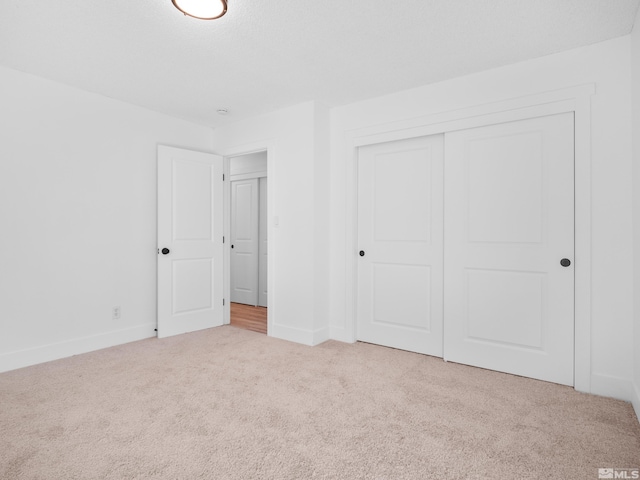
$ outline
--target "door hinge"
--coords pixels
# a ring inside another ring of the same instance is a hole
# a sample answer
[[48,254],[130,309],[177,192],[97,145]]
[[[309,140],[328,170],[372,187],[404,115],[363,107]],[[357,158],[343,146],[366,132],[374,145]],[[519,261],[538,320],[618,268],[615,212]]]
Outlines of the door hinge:
[[225,299],[223,299],[223,307],[225,304]]
[[225,238],[223,235],[223,239],[222,243],[224,244],[225,242]]
[[225,181],[225,174],[222,175],[222,180]]

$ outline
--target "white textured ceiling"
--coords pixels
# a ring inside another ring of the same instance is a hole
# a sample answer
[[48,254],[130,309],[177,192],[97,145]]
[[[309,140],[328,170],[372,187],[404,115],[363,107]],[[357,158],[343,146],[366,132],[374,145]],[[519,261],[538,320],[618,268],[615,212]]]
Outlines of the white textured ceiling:
[[[229,0],[228,15],[214,21],[202,21],[183,16],[168,0],[0,0],[0,64],[192,121],[213,126],[309,100],[317,100],[335,106],[610,39],[631,32],[639,0]],[[218,108],[227,108],[231,113],[224,117],[215,114]]]

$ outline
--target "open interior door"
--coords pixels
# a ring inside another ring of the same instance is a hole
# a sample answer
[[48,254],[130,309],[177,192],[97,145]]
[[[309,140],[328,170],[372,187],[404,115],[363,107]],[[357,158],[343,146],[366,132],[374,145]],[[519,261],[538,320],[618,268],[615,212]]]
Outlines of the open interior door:
[[216,155],[163,146],[158,146],[158,292],[158,338],[223,325],[223,158]]

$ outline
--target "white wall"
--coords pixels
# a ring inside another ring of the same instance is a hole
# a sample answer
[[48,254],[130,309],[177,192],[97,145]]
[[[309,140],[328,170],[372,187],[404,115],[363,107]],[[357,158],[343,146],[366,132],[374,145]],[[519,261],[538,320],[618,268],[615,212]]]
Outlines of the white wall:
[[348,249],[345,238],[349,220],[345,216],[349,187],[346,183],[348,156],[345,138],[349,131],[390,123],[588,83],[595,83],[597,92],[592,98],[592,325],[591,392],[630,399],[632,390],[633,358],[632,316],[633,312],[632,277],[632,229],[630,67],[630,40],[628,36],[599,44],[500,68],[333,109],[331,114],[331,287],[330,333],[332,338],[348,340],[347,322],[352,322],[352,312],[347,311],[345,276],[353,253]]
[[637,417],[640,418],[640,8],[636,16],[633,32],[631,36],[632,89],[633,123],[633,177],[634,235],[634,300],[634,343],[635,347],[634,390],[633,401]]
[[[156,150],[158,143],[211,152],[211,129],[199,126],[12,70],[0,68],[0,218],[3,222],[0,243],[0,371],[6,370],[152,336],[156,323]],[[121,319],[112,321],[113,306],[121,306]]]
[[[268,149],[269,268],[269,335],[310,345],[318,344],[328,338],[328,195],[328,110],[314,102],[308,102],[265,115],[249,119],[215,129],[213,135],[216,152],[228,157],[264,149]],[[279,220],[276,227],[275,216]]]
[[230,176],[250,174],[262,174],[266,175],[267,169],[267,151],[257,152],[230,158]]

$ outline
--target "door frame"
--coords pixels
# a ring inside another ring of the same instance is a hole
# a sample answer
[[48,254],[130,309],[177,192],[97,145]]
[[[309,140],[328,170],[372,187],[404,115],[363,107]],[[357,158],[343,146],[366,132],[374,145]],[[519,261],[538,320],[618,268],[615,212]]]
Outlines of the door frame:
[[230,324],[230,313],[231,283],[230,279],[231,255],[230,243],[231,235],[230,221],[231,217],[231,186],[230,163],[231,158],[252,153],[267,152],[267,172],[266,176],[269,180],[269,187],[267,193],[267,238],[268,246],[267,269],[267,336],[272,330],[272,326],[277,316],[277,312],[275,272],[277,246],[273,219],[275,210],[275,167],[276,149],[274,140],[266,140],[264,141],[243,145],[226,150],[220,153],[223,157],[224,181],[224,227],[223,227],[225,239],[223,257],[224,255],[224,292],[225,304],[223,312],[223,324]]
[[346,224],[351,226],[346,229],[346,239],[347,253],[345,269],[346,295],[346,341],[356,342],[357,298],[357,213],[358,148],[363,146],[496,124],[569,112],[574,114],[575,229],[574,246],[575,264],[574,277],[575,284],[574,311],[574,388],[579,391],[591,392],[591,96],[595,94],[595,84],[581,85],[447,112],[354,130],[347,132],[345,139],[347,164],[346,175],[347,195]]

